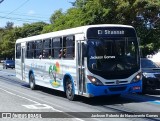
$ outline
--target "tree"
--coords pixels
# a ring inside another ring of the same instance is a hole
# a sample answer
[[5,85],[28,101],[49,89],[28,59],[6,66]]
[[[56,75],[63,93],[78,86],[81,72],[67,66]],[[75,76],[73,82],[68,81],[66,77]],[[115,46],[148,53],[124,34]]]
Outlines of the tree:
[[13,29],[14,25],[14,23],[12,22],[7,22],[5,28],[6,29]]
[[[80,8],[76,10],[82,11],[81,12],[81,19],[78,21],[82,21],[83,25],[94,24],[104,24],[102,23],[109,24],[122,24],[131,25],[135,27],[139,37],[141,38],[141,46],[143,54],[144,57],[148,54],[154,53],[160,49],[159,35],[160,25],[159,23],[160,19],[160,1],[158,0],[151,1],[151,0],[100,0],[76,0],[74,8]],[[76,18],[73,20],[76,21]]]
[[1,53],[1,57],[6,58],[6,57],[9,58],[13,58],[14,56],[14,52],[15,42],[14,37],[15,39],[13,30],[5,30],[4,33],[3,38],[1,42],[1,50],[3,50]]
[[24,24],[21,31],[22,35],[21,33],[21,38],[33,36],[41,34],[42,30],[43,30],[44,26],[49,25],[43,22],[35,22],[37,23],[28,24]]
[[53,25],[54,29],[54,31],[65,29],[71,28],[73,27],[77,27],[85,24],[84,23],[82,16],[83,16],[83,15],[82,11],[78,8],[72,8],[68,9],[66,14],[63,14],[63,15],[58,18],[60,19],[56,19]]
[[55,24],[53,23],[62,16],[63,16],[62,9],[58,9],[60,10],[55,11],[50,18],[50,20],[51,24]]
[[44,29],[42,28],[47,25],[46,23],[42,22],[38,22],[30,24],[24,24],[24,26],[22,27],[13,27],[13,23],[12,25],[10,21],[5,27],[6,28],[1,28],[0,31],[0,48],[1,54],[0,52],[0,57],[5,59],[6,58],[14,58],[15,52],[15,43],[17,39],[27,37],[37,35],[42,33],[40,32]]

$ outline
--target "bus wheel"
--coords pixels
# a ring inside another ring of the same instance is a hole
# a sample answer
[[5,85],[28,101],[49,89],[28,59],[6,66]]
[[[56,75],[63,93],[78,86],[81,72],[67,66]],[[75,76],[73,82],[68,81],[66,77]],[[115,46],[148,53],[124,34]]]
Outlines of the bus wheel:
[[74,101],[75,95],[73,89],[72,81],[69,79],[67,79],[66,84],[66,95],[68,99],[72,101],[73,99]]
[[29,79],[29,85],[32,90],[36,89],[35,80],[34,76],[31,72]]

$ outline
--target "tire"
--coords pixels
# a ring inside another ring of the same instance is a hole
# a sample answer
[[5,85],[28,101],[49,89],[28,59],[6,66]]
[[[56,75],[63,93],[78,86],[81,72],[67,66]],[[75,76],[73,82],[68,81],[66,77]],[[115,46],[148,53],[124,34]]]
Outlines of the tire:
[[73,85],[71,80],[69,79],[67,79],[66,82],[66,97],[71,101],[75,100],[75,97]]
[[34,75],[35,74],[31,73],[29,79],[29,85],[32,90],[35,90],[36,88],[35,80]]

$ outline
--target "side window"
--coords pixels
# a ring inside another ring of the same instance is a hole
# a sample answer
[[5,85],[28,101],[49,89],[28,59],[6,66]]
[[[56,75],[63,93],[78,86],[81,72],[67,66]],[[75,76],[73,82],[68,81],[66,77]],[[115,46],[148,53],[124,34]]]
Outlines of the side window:
[[62,47],[62,38],[53,38],[52,41],[52,58],[60,58],[59,55],[60,57],[59,53],[60,54]]
[[65,58],[72,59],[75,57],[75,51],[74,53],[75,49],[75,37],[73,36],[66,36],[68,37],[64,37],[63,40],[63,47],[65,55]]
[[43,45],[42,40],[37,40],[39,41],[35,41],[35,47],[34,54],[34,58],[38,58],[42,57],[42,43]]
[[34,56],[34,42],[28,42],[27,45],[27,52],[26,57],[29,58],[33,58]]
[[21,55],[21,44],[19,43],[17,44],[16,45],[16,59],[20,59]]
[[45,39],[47,40],[43,40],[43,58],[51,58],[51,39]]

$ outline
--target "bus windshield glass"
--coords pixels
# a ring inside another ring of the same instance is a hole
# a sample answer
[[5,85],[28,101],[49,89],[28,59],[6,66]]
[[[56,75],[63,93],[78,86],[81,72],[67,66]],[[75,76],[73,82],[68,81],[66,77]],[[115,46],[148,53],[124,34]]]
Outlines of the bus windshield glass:
[[88,62],[88,67],[91,72],[97,74],[101,75],[103,78],[103,74],[106,78],[110,79],[113,78],[124,78],[131,74],[135,73],[139,68],[139,56],[137,39],[135,38],[106,38],[102,39],[89,39],[88,42],[88,56],[87,54]]

